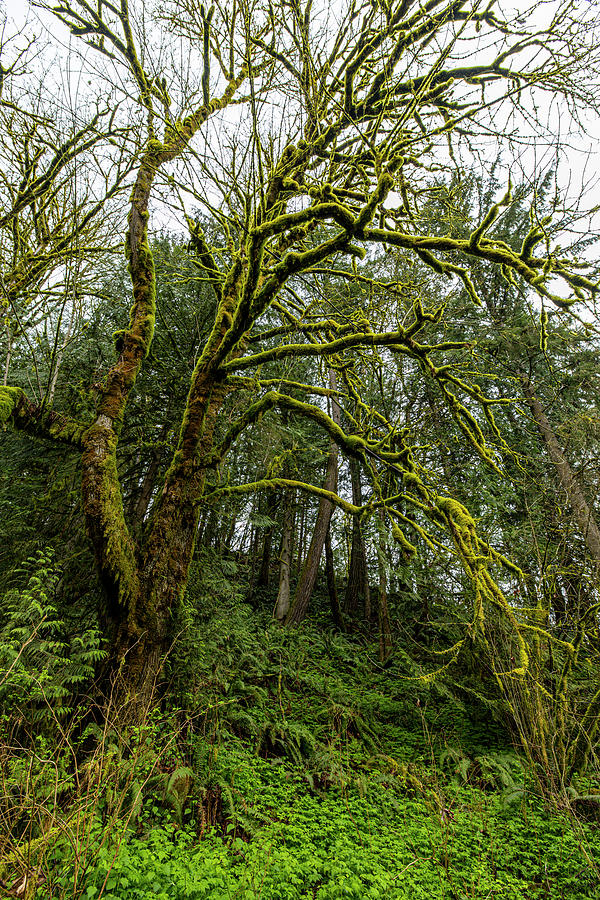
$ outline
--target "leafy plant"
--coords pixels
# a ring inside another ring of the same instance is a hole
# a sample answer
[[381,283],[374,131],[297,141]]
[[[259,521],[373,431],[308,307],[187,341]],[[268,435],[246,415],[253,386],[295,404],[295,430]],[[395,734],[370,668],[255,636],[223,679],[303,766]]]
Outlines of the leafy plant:
[[58,616],[54,594],[60,575],[54,561],[53,551],[49,548],[28,559],[21,572],[27,579],[25,587],[20,590],[8,590],[0,600],[2,623],[0,630],[0,707],[6,724],[11,718],[21,716],[23,721],[35,722],[48,721],[63,717],[72,711],[72,701],[84,684],[93,678],[97,664],[106,656],[98,629],[88,628],[80,634],[69,636],[63,620]]

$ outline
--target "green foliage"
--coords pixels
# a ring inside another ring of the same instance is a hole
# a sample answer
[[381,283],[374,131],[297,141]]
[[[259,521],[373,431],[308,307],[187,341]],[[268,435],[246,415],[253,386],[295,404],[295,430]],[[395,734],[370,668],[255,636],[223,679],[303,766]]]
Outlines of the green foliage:
[[525,773],[522,760],[513,752],[506,751],[498,753],[478,754],[471,757],[462,747],[447,745],[439,755],[439,763],[442,769],[450,773],[452,785],[467,784],[485,791],[498,791],[501,801],[508,804],[523,799],[526,790]]
[[[575,207],[558,222],[553,173],[499,194],[494,163],[487,182],[452,165],[467,111],[474,160],[508,99],[515,125],[536,116],[536,90],[562,93],[576,117],[595,94],[579,66],[598,69],[589,18],[565,0],[527,41],[527,15],[514,26],[490,5],[350,2],[312,23],[309,2],[241,6],[176,4],[139,28],[111,4],[59,3],[58,16],[88,47],[125,64],[132,79],[123,98],[87,122],[85,96],[75,132],[55,146],[42,93],[32,104],[28,51],[2,67],[5,156],[3,378],[15,385],[0,387],[0,437],[6,459],[0,474],[0,575],[8,576],[0,603],[0,850],[9,893],[58,897],[261,897],[274,900],[346,898],[597,896],[598,892],[598,617],[599,551],[591,543],[597,466],[598,398],[597,333],[564,309],[598,292],[589,233],[565,249],[566,235],[577,233]],[[327,570],[333,614],[316,591],[312,621],[303,630],[283,630],[271,621],[268,562],[281,531],[294,544],[293,581],[314,529],[317,496],[337,506],[326,547],[353,590],[359,546],[365,613],[352,636],[333,632],[335,572]],[[151,209],[186,195],[184,152],[210,116],[221,137],[219,161],[204,153],[198,171],[223,200],[188,219],[191,240],[149,232]],[[76,578],[61,584],[65,561],[82,560],[78,581],[88,581],[92,553],[83,547],[84,517],[106,596],[95,612],[116,639],[110,674],[135,703],[94,708],[85,691],[105,653],[94,620],[88,624]],[[152,60],[153,28],[204,49],[200,80]],[[126,267],[101,270],[123,216],[120,186],[131,196]],[[319,487],[319,474],[332,440],[340,453],[335,491]],[[162,658],[172,640],[168,685],[157,706],[142,704],[163,673]],[[377,608],[367,611],[367,583],[379,575],[380,645],[372,641]],[[5,434],[5,425],[57,444],[46,454]],[[172,119],[170,95],[203,101]],[[231,135],[225,108],[234,100],[246,109]],[[278,508],[282,490],[296,508],[285,528]],[[537,397],[559,450],[553,451],[533,403]],[[98,183],[98,164],[105,168],[106,196],[85,189]],[[280,64],[290,87],[282,118]],[[481,51],[474,67],[464,65],[474,40]],[[557,279],[570,290],[568,299],[551,294]],[[179,159],[177,180],[158,171]],[[80,473],[73,451],[84,442]],[[107,230],[90,226],[102,214]],[[510,746],[519,738],[524,760]]]
[[[600,898],[600,883],[589,861],[600,849],[598,832],[550,814],[534,802],[523,800],[518,809],[507,808],[497,793],[446,784],[441,810],[413,790],[407,791],[402,777],[382,772],[372,773],[365,783],[365,791],[331,789],[318,794],[310,793],[295,767],[255,757],[250,750],[222,748],[230,772],[248,807],[264,820],[250,841],[231,824],[222,835],[211,829],[198,844],[195,822],[182,828],[164,823],[143,836],[130,835],[119,847],[99,846],[94,864],[89,869],[80,896],[145,899],[153,897],[202,900],[230,897],[277,900],[339,900],[343,898],[408,900],[415,897],[425,900],[455,897],[523,900],[564,895],[577,900]],[[67,897],[72,885],[66,872],[61,887]]]
[[58,617],[54,596],[59,578],[52,549],[38,551],[37,555],[28,560],[21,573],[27,580],[25,588],[8,590],[0,600],[1,617],[0,640],[0,707],[5,723],[18,715],[30,721],[47,721],[64,716],[70,712],[73,698],[94,675],[97,664],[106,656],[97,627],[70,636],[66,632],[64,621]]
[[[289,632],[233,596],[240,584],[229,564],[218,576],[232,581],[215,611],[215,591],[187,598],[188,631],[172,658],[173,690],[162,710],[152,709],[141,724],[118,730],[91,722],[54,752],[46,740],[4,765],[4,784],[12,784],[11,842],[6,843],[4,881],[24,876],[20,860],[28,858],[45,879],[35,897],[188,900],[240,897],[255,900],[385,900],[472,898],[476,900],[528,900],[565,895],[571,900],[600,899],[600,833],[593,820],[593,797],[600,792],[593,774],[579,785],[581,820],[541,803],[527,764],[507,746],[484,745],[484,722],[468,720],[468,707],[447,684],[444,689],[415,679],[419,669],[401,649],[381,668],[369,643],[315,626]],[[178,651],[197,675],[191,685],[178,678]],[[59,797],[50,829],[39,811],[51,804]],[[485,717],[485,707],[475,707],[475,714]]]
[[[159,774],[151,777],[148,781],[146,787],[150,791],[158,791],[163,804],[172,808],[176,822],[181,825],[184,807],[193,786],[195,775],[192,769],[187,766],[178,766],[174,771]],[[140,796],[139,811],[135,809],[136,817],[141,811],[141,794]]]

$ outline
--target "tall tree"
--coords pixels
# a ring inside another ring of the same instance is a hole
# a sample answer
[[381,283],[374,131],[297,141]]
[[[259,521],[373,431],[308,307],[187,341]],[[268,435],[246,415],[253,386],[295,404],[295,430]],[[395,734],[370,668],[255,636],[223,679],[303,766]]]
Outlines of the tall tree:
[[[323,494],[320,500],[312,535],[307,554],[300,575],[293,602],[286,618],[286,624],[298,624],[306,615],[318,575],[321,558],[326,541],[334,506],[332,495],[337,491],[338,471],[338,448],[335,440],[331,438],[322,490]],[[331,420],[340,429],[340,410],[335,394],[337,390],[337,381],[334,368],[329,371],[329,387],[332,393],[331,402]]]
[[[405,529],[434,544],[436,528],[449,535],[475,590],[475,624],[482,624],[487,603],[515,620],[489,569],[500,557],[479,534],[466,507],[428,482],[406,433],[366,401],[368,423],[360,433],[347,433],[321,407],[329,391],[314,383],[291,382],[279,365],[298,357],[332,360],[372,353],[406,357],[436,384],[465,441],[488,467],[498,466],[481,424],[493,434],[495,398],[443,360],[467,347],[464,341],[433,339],[434,326],[444,319],[445,307],[402,302],[401,284],[376,285],[361,260],[390,246],[415,257],[436,273],[460,280],[478,303],[469,270],[472,261],[486,260],[560,307],[566,302],[553,292],[556,278],[565,282],[573,300],[596,292],[595,280],[568,254],[546,246],[543,227],[534,221],[519,250],[489,234],[503,204],[494,203],[467,237],[439,228],[420,214],[432,167],[455,167],[464,142],[473,148],[491,133],[510,144],[509,121],[521,137],[540,90],[564,96],[575,105],[596,102],[588,72],[595,71],[599,52],[580,22],[590,20],[589,6],[559,1],[544,27],[537,7],[508,22],[493,1],[483,8],[477,0],[445,0],[344,3],[329,27],[314,15],[311,0],[205,6],[186,0],[164,4],[154,23],[138,4],[61,0],[46,5],[76,36],[123,74],[123,103],[113,111],[125,137],[106,133],[104,147],[120,142],[133,171],[125,244],[133,298],[130,317],[119,336],[116,358],[98,385],[94,416],[81,422],[64,410],[40,409],[19,385],[0,387],[0,421],[15,429],[65,444],[81,455],[83,509],[107,603],[109,631],[124,689],[138,695],[151,689],[167,645],[172,613],[184,590],[203,504],[225,494],[299,487],[358,513],[354,505],[314,484],[299,484],[270,472],[253,484],[219,484],[218,467],[240,436],[276,406],[318,424],[346,455],[358,458],[375,484],[393,469],[395,494],[381,496],[395,536],[408,553],[415,549]],[[137,535],[126,519],[118,461],[119,440],[139,375],[151,352],[157,309],[156,271],[148,232],[153,199],[162,193],[188,223],[195,260],[214,294],[215,312],[209,336],[196,352],[178,435],[164,479],[142,533]],[[378,305],[352,317],[331,302],[321,314],[324,277],[332,273],[362,281],[375,296],[387,291],[399,300],[386,315]],[[180,41],[182,58],[194,60],[181,78],[152,48]],[[219,224],[212,239],[193,215],[187,197],[204,206]],[[222,419],[234,391],[246,397],[246,410],[230,424]],[[51,166],[40,195],[24,195],[39,204],[61,179]],[[90,62],[89,71],[97,93],[113,96]],[[526,666],[525,640],[519,633],[517,670]],[[90,166],[99,150],[84,146],[79,161]],[[342,393],[338,399],[349,418],[356,397]]]
[[[370,591],[365,544],[359,516],[354,516],[352,522],[352,532],[347,584],[344,602],[345,612],[355,618],[360,608],[368,622],[371,616]],[[352,502],[357,508],[362,508],[363,503],[362,494],[360,465],[356,459],[349,460],[352,491]]]

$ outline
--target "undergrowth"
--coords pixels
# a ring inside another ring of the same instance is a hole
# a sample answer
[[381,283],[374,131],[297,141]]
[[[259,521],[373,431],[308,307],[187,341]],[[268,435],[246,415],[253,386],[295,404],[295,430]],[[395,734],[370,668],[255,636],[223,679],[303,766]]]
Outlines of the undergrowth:
[[[600,898],[600,836],[594,799],[600,790],[593,772],[578,782],[579,808],[556,808],[536,791],[537,780],[511,745],[487,695],[477,687],[457,689],[449,679],[425,683],[419,663],[399,648],[384,667],[369,642],[317,626],[283,630],[243,601],[243,585],[231,562],[214,574],[219,562],[210,558],[196,577],[178,623],[179,642],[169,661],[169,688],[160,708],[148,709],[141,725],[124,729],[111,725],[112,712],[101,721],[83,705],[68,718],[51,714],[52,705],[36,694],[24,701],[22,685],[32,683],[33,647],[46,655],[46,683],[74,690],[69,672],[84,675],[78,647],[48,636],[61,630],[52,612],[52,568],[42,559],[26,589],[35,600],[34,640],[19,654],[15,621],[4,624],[1,680],[14,679],[17,700],[39,726],[28,742],[21,722],[19,753],[15,751],[15,710],[2,693],[4,736],[0,758],[2,823],[0,885],[5,895],[35,898],[246,900],[469,898],[508,900]],[[12,607],[23,609],[23,596]]]

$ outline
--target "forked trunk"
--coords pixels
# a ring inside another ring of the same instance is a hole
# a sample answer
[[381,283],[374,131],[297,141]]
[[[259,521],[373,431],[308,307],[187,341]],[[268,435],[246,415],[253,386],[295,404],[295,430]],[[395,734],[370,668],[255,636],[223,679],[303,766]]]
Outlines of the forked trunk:
[[187,581],[194,550],[206,470],[201,464],[211,448],[214,424],[225,393],[217,387],[209,395],[202,417],[204,431],[199,449],[194,458],[186,459],[178,452],[167,475],[142,545],[129,532],[124,518],[121,497],[116,478],[116,440],[113,430],[102,423],[91,429],[83,455],[83,493],[88,531],[93,544],[106,598],[105,624],[111,650],[110,668],[116,673],[114,687],[116,701],[121,708],[133,701],[124,717],[135,720],[135,703],[141,711],[159,684],[165,658],[174,637],[171,631],[173,615],[181,600]]

